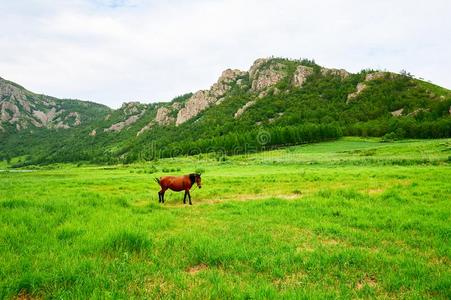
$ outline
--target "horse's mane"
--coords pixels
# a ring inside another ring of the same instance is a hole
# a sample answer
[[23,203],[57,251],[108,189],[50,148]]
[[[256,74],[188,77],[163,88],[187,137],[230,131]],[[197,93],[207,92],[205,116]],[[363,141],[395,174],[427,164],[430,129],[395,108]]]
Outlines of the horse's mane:
[[190,179],[192,185],[193,183],[194,185],[196,178],[197,178],[201,176],[200,174],[196,173],[192,173],[188,175]]

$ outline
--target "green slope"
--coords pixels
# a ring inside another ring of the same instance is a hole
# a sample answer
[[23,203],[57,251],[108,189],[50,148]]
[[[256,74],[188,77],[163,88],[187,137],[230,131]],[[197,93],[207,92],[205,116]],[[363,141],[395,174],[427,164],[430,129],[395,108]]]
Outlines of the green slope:
[[[80,126],[62,130],[35,129],[3,134],[0,144],[0,157],[26,156],[22,164],[77,161],[107,162],[111,163],[153,159],[162,157],[203,152],[239,153],[246,151],[257,151],[287,145],[312,142],[336,138],[342,135],[375,136],[386,136],[387,140],[407,137],[416,138],[438,138],[451,136],[451,92],[447,89],[404,75],[366,70],[353,75],[344,71],[324,69],[313,61],[272,58],[257,66],[259,72],[277,72],[282,75],[280,80],[262,91],[253,90],[254,79],[247,71],[228,83],[228,89],[222,98],[179,126],[172,122],[160,124],[154,120],[160,107],[169,108],[168,118],[175,119],[180,110],[190,101],[192,94],[181,96],[167,103],[124,105],[121,109],[114,111],[87,105],[85,114],[89,120]],[[311,68],[311,73],[300,87],[293,84],[293,75],[300,65]],[[131,119],[134,115],[137,120],[117,131],[109,129]],[[241,107],[254,101],[239,117],[234,116]],[[359,85],[365,85],[361,92],[352,97]],[[142,130],[148,124],[149,130]]]

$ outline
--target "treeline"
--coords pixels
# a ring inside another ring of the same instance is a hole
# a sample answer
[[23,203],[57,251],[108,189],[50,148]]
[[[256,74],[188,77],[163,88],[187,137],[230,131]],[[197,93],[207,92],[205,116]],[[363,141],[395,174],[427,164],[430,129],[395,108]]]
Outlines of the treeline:
[[194,155],[202,153],[209,153],[213,152],[225,155],[230,155],[261,151],[283,146],[315,142],[339,138],[343,135],[341,128],[335,124],[307,124],[303,125],[279,127],[273,127],[262,129],[239,132],[235,132],[224,135],[211,138],[203,138],[196,140],[173,143],[166,145],[151,144],[146,147],[139,147],[134,150],[130,150],[126,157],[125,162],[132,162],[138,160],[151,160],[160,158],[173,157],[184,155]]
[[389,134],[394,135],[397,139],[406,138],[446,138],[451,136],[451,117],[434,120],[428,120],[419,122],[412,118],[407,117],[405,118],[374,120],[363,123],[356,123],[351,125],[344,130],[344,135],[360,136],[367,137],[365,136],[380,137]]

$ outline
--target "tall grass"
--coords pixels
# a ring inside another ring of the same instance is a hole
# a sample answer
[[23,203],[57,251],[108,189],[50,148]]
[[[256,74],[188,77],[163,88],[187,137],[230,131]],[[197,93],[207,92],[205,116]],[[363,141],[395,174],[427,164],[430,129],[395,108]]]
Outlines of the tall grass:
[[[62,165],[29,173],[0,173],[0,299],[51,298],[74,299],[97,298],[175,298],[179,299],[272,298],[429,298],[450,299],[451,284],[449,234],[451,230],[451,204],[449,200],[451,171],[447,159],[450,140],[408,141],[381,144],[375,139],[347,139],[248,155],[228,157],[226,163],[208,155],[161,160],[151,166],[156,172],[137,172],[151,168],[146,164],[111,167]],[[203,189],[192,190],[193,206],[182,205],[183,193],[168,192],[165,205],[158,204],[157,187],[152,178],[165,174],[163,168],[174,169],[173,174],[189,174],[202,167]]]

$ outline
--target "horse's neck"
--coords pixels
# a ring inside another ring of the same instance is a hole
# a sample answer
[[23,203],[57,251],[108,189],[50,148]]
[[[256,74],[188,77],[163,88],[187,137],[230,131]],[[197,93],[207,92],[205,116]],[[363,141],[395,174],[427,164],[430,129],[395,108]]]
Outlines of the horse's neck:
[[189,189],[191,189],[194,184],[194,181],[193,183],[189,177],[188,175],[188,181],[187,179]]

